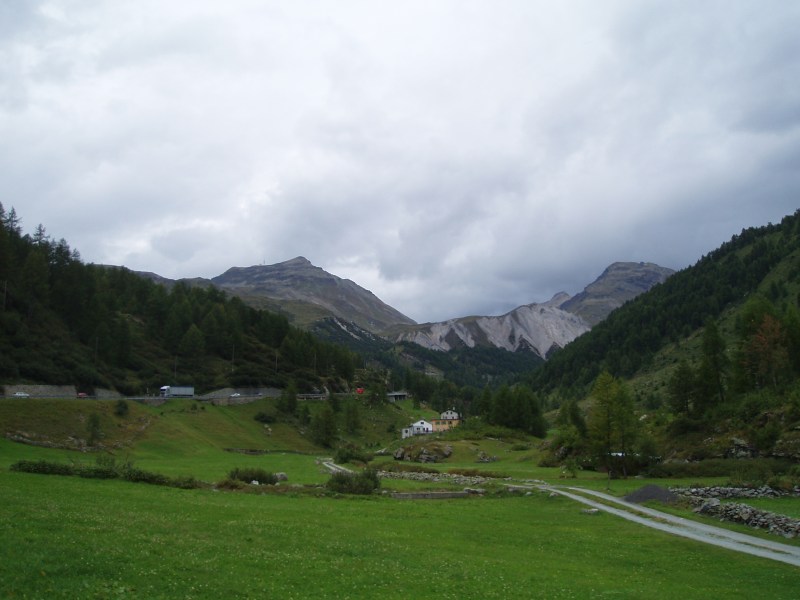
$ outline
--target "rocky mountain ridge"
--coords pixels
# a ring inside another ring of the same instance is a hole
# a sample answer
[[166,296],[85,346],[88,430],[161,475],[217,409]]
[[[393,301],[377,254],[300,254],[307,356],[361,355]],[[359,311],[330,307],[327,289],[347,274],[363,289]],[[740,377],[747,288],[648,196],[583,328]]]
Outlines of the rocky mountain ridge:
[[592,326],[606,318],[610,312],[642,293],[661,283],[674,273],[674,270],[651,263],[637,262],[616,262],[611,265],[592,283],[581,292],[561,303],[559,308],[580,316]]
[[300,324],[306,325],[324,316],[332,316],[354,323],[368,331],[377,332],[396,324],[413,325],[414,321],[382,301],[370,291],[363,288],[350,280],[337,277],[314,265],[304,257],[297,257],[281,263],[247,267],[234,267],[210,280],[214,285],[257,305],[257,298],[268,299],[279,306],[284,305]]
[[394,340],[413,342],[430,349],[448,351],[459,346],[473,347],[490,345],[511,351],[530,350],[545,360],[553,350],[559,349],[589,330],[621,305],[666,279],[674,271],[651,263],[626,263],[619,262],[611,265],[592,283],[573,298],[561,291],[549,301],[521,306],[501,316],[467,317],[409,327],[395,335]]
[[[558,293],[549,302],[527,304],[500,316],[472,316],[419,325],[352,281],[335,276],[314,265],[303,256],[279,263],[244,267],[233,267],[211,280],[187,279],[182,281],[190,285],[212,285],[240,298],[250,305],[287,315],[297,325],[308,327],[330,317],[346,332],[352,335],[348,328],[353,324],[365,332],[383,336],[394,342],[403,341],[412,342],[429,349],[447,351],[460,347],[490,346],[512,351],[531,351],[543,358],[588,331],[617,307],[667,278],[673,271],[651,263],[614,263],[580,293],[573,297],[564,292]],[[139,274],[165,285],[176,283],[152,273]]]

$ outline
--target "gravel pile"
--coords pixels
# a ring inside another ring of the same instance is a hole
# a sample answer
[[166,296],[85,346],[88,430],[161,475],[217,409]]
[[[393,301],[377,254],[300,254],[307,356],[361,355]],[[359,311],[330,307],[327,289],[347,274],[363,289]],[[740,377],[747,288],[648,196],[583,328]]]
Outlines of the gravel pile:
[[665,504],[671,504],[679,498],[676,494],[665,488],[653,484],[649,484],[627,495],[624,499],[629,502],[640,504],[648,501],[655,500]]

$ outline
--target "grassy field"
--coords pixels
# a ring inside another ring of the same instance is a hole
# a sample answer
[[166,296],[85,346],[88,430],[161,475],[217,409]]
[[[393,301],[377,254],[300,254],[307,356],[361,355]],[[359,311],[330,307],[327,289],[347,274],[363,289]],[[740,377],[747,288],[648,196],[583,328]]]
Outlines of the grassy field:
[[796,497],[783,497],[779,498],[770,498],[736,499],[730,502],[744,503],[757,508],[763,510],[788,516],[796,519],[800,519],[800,499]]
[[[240,407],[216,407],[183,400],[154,408],[133,403],[124,420],[113,414],[113,403],[70,401],[0,402],[0,423],[6,432],[23,432],[31,439],[69,440],[83,435],[87,416],[93,412],[100,414],[106,450],[97,452],[46,448],[0,439],[0,598],[538,598],[748,598],[752,597],[795,598],[800,584],[800,569],[703,545],[649,530],[606,514],[588,516],[571,500],[538,493],[523,497],[494,497],[428,501],[397,501],[385,495],[362,498],[334,498],[307,488],[328,480],[318,458],[331,452],[314,446],[297,427],[276,423],[267,428],[252,418],[257,411],[273,409],[267,401]],[[98,480],[10,472],[10,465],[21,459],[93,464],[99,454],[132,462],[139,468],[172,476],[192,476],[208,482],[221,481],[233,467],[255,467],[288,473],[289,484],[306,486],[279,494],[250,494],[207,490],[183,490],[115,480]],[[438,470],[478,469],[515,477],[582,486],[622,495],[652,481],[634,479],[609,481],[599,473],[580,472],[577,479],[559,480],[559,470],[538,467],[535,444],[491,440],[452,440],[453,455],[448,462],[434,465]],[[380,429],[406,414],[391,406],[366,416]],[[431,484],[383,479],[383,489],[414,490]],[[230,448],[260,449],[266,453],[254,456],[230,452]],[[480,452],[498,457],[495,463],[475,464]],[[689,484],[695,481],[653,481],[660,484]]]
[[527,497],[441,501],[397,501],[389,498],[341,499],[180,490],[118,481],[101,481],[0,471],[0,588],[4,597],[31,598],[476,598],[649,598],[795,598],[800,581],[800,569],[693,543],[649,530],[607,515],[587,516],[571,501],[539,494]]

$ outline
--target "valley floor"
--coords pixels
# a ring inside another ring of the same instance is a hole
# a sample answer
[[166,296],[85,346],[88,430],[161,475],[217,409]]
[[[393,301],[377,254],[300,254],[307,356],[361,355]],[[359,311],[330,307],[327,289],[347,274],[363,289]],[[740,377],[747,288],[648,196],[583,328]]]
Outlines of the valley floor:
[[[540,486],[540,488],[567,497],[584,504],[645,526],[679,536],[731,550],[782,562],[800,567],[800,547],[775,542],[701,523],[635,504],[607,494],[582,488],[554,486]],[[602,499],[605,503],[593,501],[581,494],[588,494]],[[609,503],[619,507],[609,506]]]

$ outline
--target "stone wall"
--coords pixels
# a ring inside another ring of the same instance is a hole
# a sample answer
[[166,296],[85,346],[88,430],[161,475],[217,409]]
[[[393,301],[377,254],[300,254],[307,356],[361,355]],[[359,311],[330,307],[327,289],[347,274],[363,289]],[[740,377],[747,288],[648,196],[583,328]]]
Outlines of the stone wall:
[[442,473],[407,472],[403,471],[398,472],[390,471],[379,471],[379,476],[388,479],[403,479],[433,483],[450,483],[458,485],[482,485],[492,480],[491,479],[479,476],[467,476],[454,474]]
[[696,507],[695,512],[716,518],[725,521],[742,524],[755,528],[766,530],[770,533],[788,538],[793,538],[800,535],[800,521],[787,516],[759,509],[743,503],[729,502],[722,503],[720,499],[743,498],[773,498],[792,494],[800,496],[800,488],[795,488],[792,493],[779,490],[766,486],[759,488],[713,487],[703,488],[671,488],[671,491],[683,497]]
[[796,495],[800,496],[800,487],[796,487],[791,491],[780,490],[767,486],[762,486],[758,488],[731,487],[719,486],[713,486],[711,487],[673,487],[669,489],[673,492],[680,495],[692,497],[729,499],[740,498],[773,498],[788,495]]

